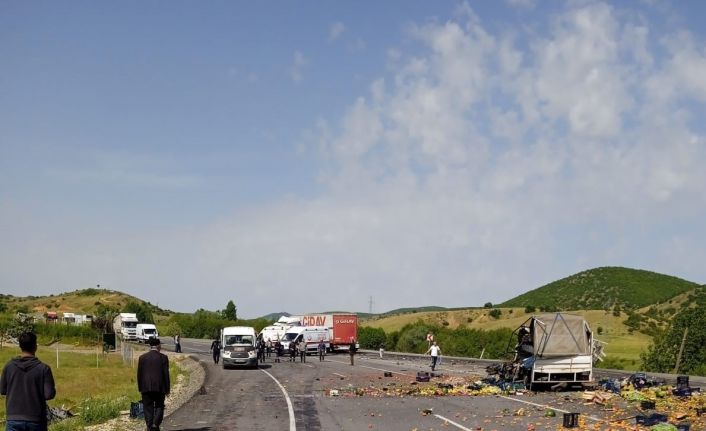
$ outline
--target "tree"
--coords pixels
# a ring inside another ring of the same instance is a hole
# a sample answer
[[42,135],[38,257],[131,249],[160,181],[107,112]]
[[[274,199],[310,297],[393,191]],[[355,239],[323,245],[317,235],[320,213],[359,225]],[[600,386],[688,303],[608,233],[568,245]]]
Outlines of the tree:
[[233,301],[231,300],[230,299],[226,306],[225,310],[223,310],[223,316],[225,319],[234,321],[237,320],[237,309]]
[[489,313],[488,313],[491,318],[497,319],[501,316],[502,312],[500,309],[493,308]]
[[358,330],[358,341],[361,347],[365,349],[378,349],[382,344],[386,343],[386,336],[385,332],[382,328],[364,327],[360,327]]
[[493,306],[492,302],[487,302],[484,304],[484,308],[492,308]]
[[694,308],[685,309],[675,316],[669,329],[657,335],[654,340],[653,344],[648,347],[648,351],[641,355],[643,369],[652,372],[673,372],[686,328],[690,328],[686,338],[678,372],[686,374],[699,375],[706,375],[706,305],[700,305]]

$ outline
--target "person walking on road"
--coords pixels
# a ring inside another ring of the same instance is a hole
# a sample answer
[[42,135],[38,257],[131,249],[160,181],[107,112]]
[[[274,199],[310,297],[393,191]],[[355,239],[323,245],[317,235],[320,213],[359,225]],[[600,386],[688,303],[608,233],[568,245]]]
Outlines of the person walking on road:
[[324,359],[326,351],[326,345],[324,341],[322,339],[318,345],[318,349],[319,359],[320,361],[324,361]]
[[269,358],[271,357],[272,346],[273,346],[272,342],[270,338],[269,337],[266,341],[266,357]]
[[180,341],[180,335],[178,332],[174,337],[175,348],[175,352],[177,353],[181,353],[182,351]]
[[280,341],[276,341],[274,345],[275,351],[275,362],[279,363],[281,362],[281,358],[283,355],[283,347]]
[[436,342],[433,342],[431,346],[429,348],[426,353],[429,353],[431,356],[431,368],[433,372],[439,360],[441,351],[440,347],[438,346]]
[[350,362],[353,367],[354,364],[354,357],[356,353],[357,349],[356,342],[354,338],[351,338],[351,341],[349,345],[349,350]]
[[219,338],[216,338],[212,343],[210,349],[211,353],[212,351],[213,359],[214,363],[217,364],[219,363],[220,355],[221,343]]
[[137,376],[138,390],[142,395],[142,400],[144,412],[144,416],[148,431],[158,431],[163,420],[164,415],[165,399],[170,391],[169,362],[168,357],[160,352],[161,348],[160,340],[156,338],[149,339],[150,350],[139,357],[138,363]]
[[266,359],[266,346],[264,341],[260,340],[257,345],[257,350],[259,361],[260,362],[264,363]]
[[383,343],[381,343],[379,347],[379,359],[383,359],[384,352],[385,348],[385,344]]
[[298,349],[300,356],[300,362],[306,362],[307,347],[307,343],[306,343],[303,338],[298,344]]
[[37,348],[37,339],[34,333],[21,334],[18,340],[21,351],[21,355],[10,360],[3,369],[0,379],[0,393],[6,396],[6,431],[13,431],[28,430],[35,431],[47,431],[47,408],[46,401],[54,398],[56,394],[55,385],[51,368],[42,362],[35,356]]
[[288,349],[289,347],[290,362],[295,362],[296,356],[296,344],[294,341],[290,341],[289,344]]

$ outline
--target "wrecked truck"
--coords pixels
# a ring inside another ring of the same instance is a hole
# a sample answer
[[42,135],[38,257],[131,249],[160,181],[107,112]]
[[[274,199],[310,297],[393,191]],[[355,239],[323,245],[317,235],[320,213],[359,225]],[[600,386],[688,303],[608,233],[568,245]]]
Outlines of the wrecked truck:
[[580,316],[561,313],[551,313],[532,316],[514,331],[508,346],[508,353],[514,355],[512,363],[506,365],[504,369],[513,382],[522,382],[528,390],[538,385],[565,386],[577,384],[585,384],[593,381],[594,343],[592,331],[584,318]]

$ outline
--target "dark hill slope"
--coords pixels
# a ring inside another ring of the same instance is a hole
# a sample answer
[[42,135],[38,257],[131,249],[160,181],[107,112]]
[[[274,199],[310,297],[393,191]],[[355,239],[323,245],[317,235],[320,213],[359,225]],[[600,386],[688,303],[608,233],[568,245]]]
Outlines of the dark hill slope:
[[543,286],[511,299],[499,305],[503,307],[520,307],[524,306],[545,307],[552,309],[569,310],[610,309],[617,304],[630,308],[639,308],[667,301],[676,296],[699,287],[698,284],[675,277],[648,271],[618,267],[601,267],[581,272]]

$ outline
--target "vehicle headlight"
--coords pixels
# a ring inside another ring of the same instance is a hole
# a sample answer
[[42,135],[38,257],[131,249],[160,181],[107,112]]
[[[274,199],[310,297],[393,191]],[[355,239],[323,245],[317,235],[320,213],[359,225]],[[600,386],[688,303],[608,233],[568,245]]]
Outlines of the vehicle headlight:
[[251,359],[256,357],[257,355],[256,351],[255,350],[252,350],[248,351],[248,357]]

